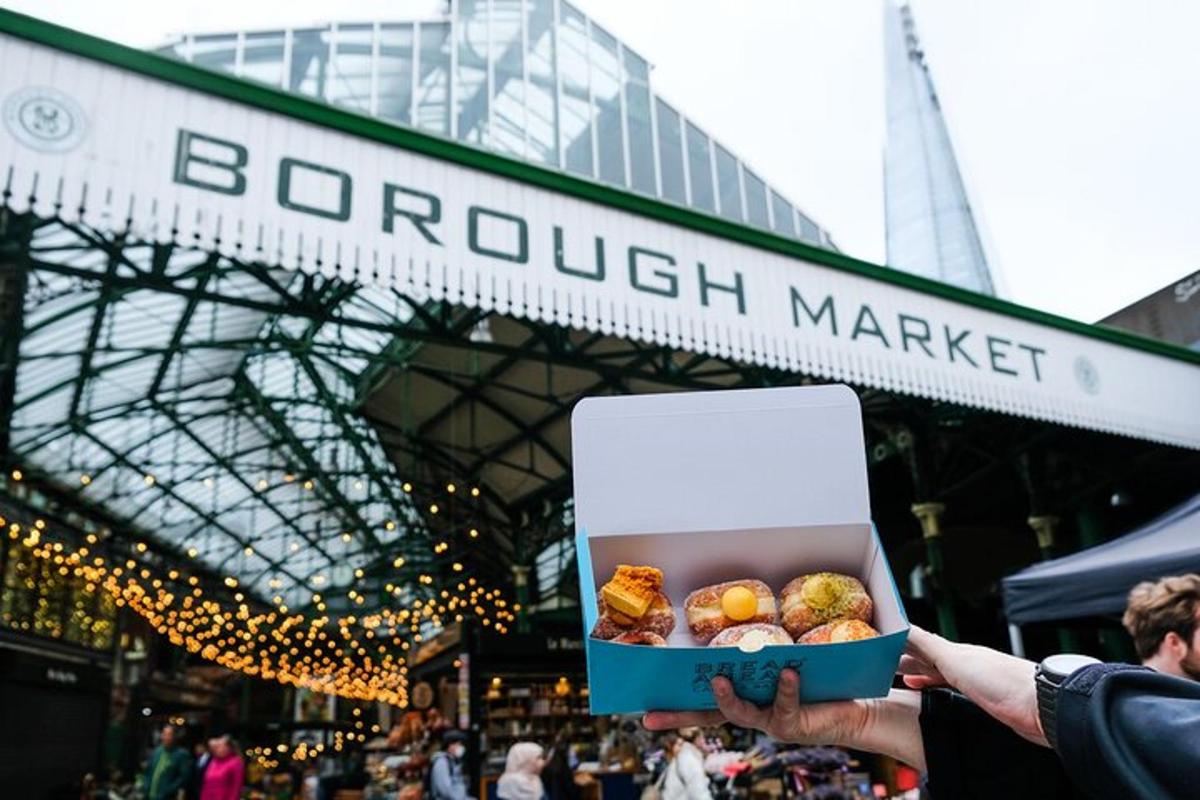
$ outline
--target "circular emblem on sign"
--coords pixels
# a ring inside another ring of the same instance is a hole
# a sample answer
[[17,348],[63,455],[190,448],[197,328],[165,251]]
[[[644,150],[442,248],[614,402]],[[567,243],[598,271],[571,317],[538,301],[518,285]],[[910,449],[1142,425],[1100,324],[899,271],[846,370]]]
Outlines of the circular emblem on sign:
[[3,106],[3,116],[6,127],[17,140],[28,147],[45,152],[67,152],[80,145],[86,133],[86,119],[82,109],[72,98],[52,88],[38,87],[29,87],[10,94],[5,100]]
[[1098,371],[1091,361],[1083,356],[1078,356],[1074,362],[1074,372],[1077,382],[1084,391],[1089,394],[1098,394],[1100,386],[1100,379]]
[[418,709],[423,710],[428,708],[432,705],[434,697],[432,686],[427,682],[422,681],[416,684],[413,688],[411,697],[413,706]]

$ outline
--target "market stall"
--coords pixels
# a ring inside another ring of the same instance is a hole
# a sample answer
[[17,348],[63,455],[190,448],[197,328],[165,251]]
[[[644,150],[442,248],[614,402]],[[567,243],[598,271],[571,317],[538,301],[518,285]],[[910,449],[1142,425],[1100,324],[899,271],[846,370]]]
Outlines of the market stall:
[[1021,650],[1019,626],[1035,622],[1122,614],[1130,589],[1139,582],[1176,574],[1200,571],[1200,495],[1196,495],[1135,530],[1106,543],[1070,555],[1031,566],[1002,580],[1005,611],[1012,630],[1014,653]]

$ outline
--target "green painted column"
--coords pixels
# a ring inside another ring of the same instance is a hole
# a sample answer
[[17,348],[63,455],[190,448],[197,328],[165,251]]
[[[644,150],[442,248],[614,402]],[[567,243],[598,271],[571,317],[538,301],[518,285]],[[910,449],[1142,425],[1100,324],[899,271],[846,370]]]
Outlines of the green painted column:
[[[1042,561],[1048,561],[1055,557],[1056,536],[1060,521],[1059,517],[1052,515],[1033,515],[1026,520],[1028,524],[1035,534]],[[1061,626],[1057,632],[1060,650],[1064,652],[1073,653],[1081,652],[1082,647],[1078,636],[1075,631]]]
[[511,569],[513,574],[516,602],[520,609],[517,613],[517,633],[529,633],[531,629],[529,617],[529,582],[530,567],[515,564]]
[[1027,523],[1034,532],[1036,537],[1042,560],[1046,561],[1054,558],[1054,549],[1059,518],[1051,515],[1035,515],[1028,518]]
[[[1075,516],[1080,538],[1080,547],[1085,549],[1099,545],[1109,538],[1108,522],[1105,517],[1106,504],[1100,499],[1092,499],[1082,505]],[[1136,662],[1137,658],[1129,637],[1125,632],[1106,627],[1098,632],[1104,660],[1113,662],[1126,661]]]
[[937,614],[940,633],[946,638],[954,641],[958,640],[957,624],[952,602],[945,579],[945,568],[942,548],[940,520],[945,510],[945,504],[933,502],[923,502],[911,505],[911,510],[921,524],[925,543],[929,570],[932,578],[932,593]]

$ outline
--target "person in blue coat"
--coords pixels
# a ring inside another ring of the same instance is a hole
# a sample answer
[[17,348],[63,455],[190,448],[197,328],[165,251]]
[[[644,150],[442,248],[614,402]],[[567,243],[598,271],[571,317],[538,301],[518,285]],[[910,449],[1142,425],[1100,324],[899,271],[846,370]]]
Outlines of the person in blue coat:
[[462,765],[462,760],[466,752],[466,736],[462,731],[450,730],[443,735],[443,749],[433,755],[430,770],[430,779],[429,792],[433,800],[473,800],[467,790],[466,780]]

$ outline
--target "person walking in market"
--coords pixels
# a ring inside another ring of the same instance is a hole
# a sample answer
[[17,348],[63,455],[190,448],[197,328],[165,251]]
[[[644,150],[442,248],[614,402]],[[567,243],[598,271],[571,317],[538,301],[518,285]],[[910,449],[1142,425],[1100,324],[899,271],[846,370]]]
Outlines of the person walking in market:
[[162,728],[160,735],[160,743],[152,752],[147,764],[144,780],[144,790],[147,800],[176,800],[180,791],[186,790],[192,769],[192,757],[185,747],[180,746],[178,732],[174,726],[167,725]]
[[1131,590],[1123,620],[1124,626],[1132,637],[1142,664],[1162,673],[1200,682],[1200,574],[1192,573],[1139,583]]
[[244,765],[240,753],[229,736],[222,736],[213,740],[211,748],[211,756],[204,773],[199,800],[240,800],[244,779]]
[[546,764],[542,774],[548,800],[580,800],[581,794],[580,788],[575,779],[574,768],[571,762],[570,739],[570,729],[564,726],[556,735],[546,759]]
[[505,770],[499,779],[497,787],[497,797],[501,800],[545,800],[546,790],[540,775],[546,762],[541,745],[526,741],[513,744],[507,754]]
[[463,732],[456,730],[449,730],[442,736],[443,748],[433,755],[430,768],[430,794],[433,800],[471,800],[467,787],[462,765],[462,760],[466,752],[466,737]]
[[680,728],[678,735],[670,734],[664,738],[664,748],[668,756],[668,760],[661,790],[663,800],[712,800],[708,776],[703,767],[704,755],[695,743],[701,734],[700,728]]

